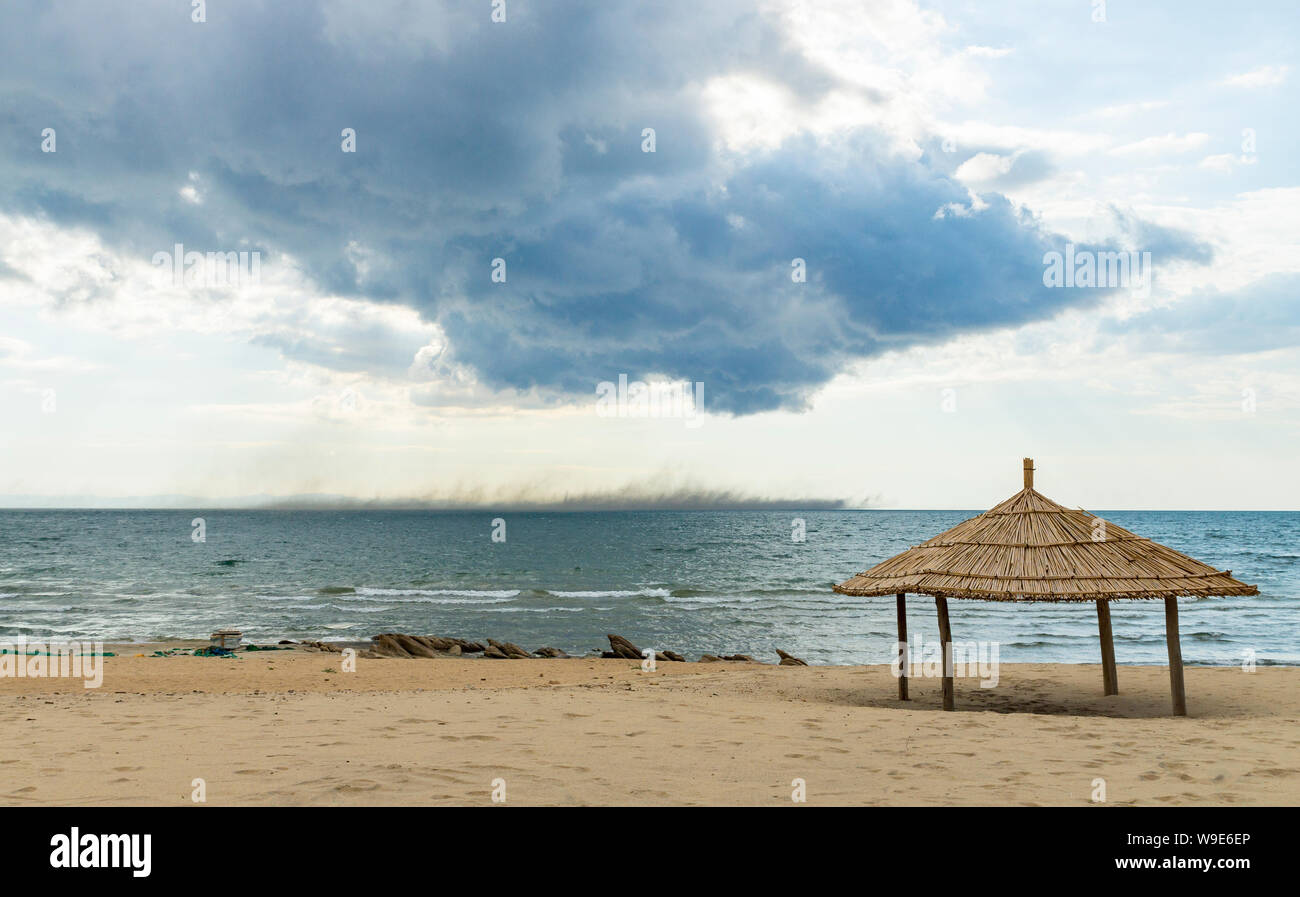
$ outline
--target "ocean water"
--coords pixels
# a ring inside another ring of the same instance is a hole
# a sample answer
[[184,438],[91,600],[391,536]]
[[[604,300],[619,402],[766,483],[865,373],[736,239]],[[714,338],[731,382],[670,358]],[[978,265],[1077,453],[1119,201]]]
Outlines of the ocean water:
[[[494,542],[491,512],[33,510],[0,512],[0,638],[72,638],[128,641],[204,637],[214,629],[233,625],[255,640],[318,638],[356,641],[384,631],[509,640],[533,649],[547,644],[577,655],[606,647],[605,633],[620,633],[642,646],[688,654],[742,652],[773,662],[777,646],[815,663],[886,663],[895,632],[894,599],[835,596],[830,586],[971,516],[976,511],[752,511],[537,513],[505,514],[505,542]],[[1234,664],[1252,650],[1261,664],[1300,663],[1300,512],[1101,512],[1104,517],[1260,586],[1259,597],[1180,600],[1183,654],[1186,663]],[[1097,662],[1096,610],[1092,604],[1008,604],[955,600],[949,602],[955,638],[997,641],[1005,662]],[[1116,602],[1111,607],[1119,663],[1166,663],[1162,602]],[[938,637],[933,599],[909,597],[909,633]],[[206,542],[193,542],[191,522],[198,515],[206,522]],[[792,520],[806,520],[806,542],[792,541]]]

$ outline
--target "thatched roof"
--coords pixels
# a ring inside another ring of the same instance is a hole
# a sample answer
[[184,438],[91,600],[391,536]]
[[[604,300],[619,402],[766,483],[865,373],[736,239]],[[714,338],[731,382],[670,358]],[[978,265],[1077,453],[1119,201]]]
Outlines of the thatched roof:
[[1069,509],[1050,500],[1033,489],[1032,460],[1024,459],[1025,489],[998,505],[833,587],[840,594],[868,596],[902,593],[1002,601],[1084,601],[1218,595],[1256,595],[1258,589],[1172,549],[1142,537],[1080,509]]

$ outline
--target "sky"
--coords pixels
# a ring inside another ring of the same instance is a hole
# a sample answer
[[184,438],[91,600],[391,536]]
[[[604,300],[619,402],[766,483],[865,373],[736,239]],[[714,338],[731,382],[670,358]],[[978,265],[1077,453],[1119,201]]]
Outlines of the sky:
[[1292,3],[968,2],[604,2],[136,0],[130,4],[10,0],[0,17],[0,506],[319,504],[474,507],[987,507],[1020,489],[1022,457],[1036,459],[1038,488],[1063,504],[1096,509],[1300,509],[1300,186],[1296,48],[1300,19]]

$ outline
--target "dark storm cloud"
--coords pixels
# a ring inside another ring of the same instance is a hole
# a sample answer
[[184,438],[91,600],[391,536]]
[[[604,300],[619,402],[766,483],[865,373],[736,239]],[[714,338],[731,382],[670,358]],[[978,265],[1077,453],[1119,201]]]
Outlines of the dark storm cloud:
[[[105,242],[146,259],[177,242],[201,251],[260,247],[268,261],[286,252],[327,292],[410,305],[445,326],[454,356],[490,385],[592,394],[598,381],[660,374],[706,382],[707,408],[742,413],[803,406],[811,392],[857,358],[974,329],[1019,324],[1098,297],[1100,292],[1043,288],[1042,254],[1064,243],[994,194],[977,214],[934,213],[970,202],[964,188],[926,163],[894,155],[877,135],[862,131],[829,145],[802,138],[740,160],[720,157],[697,91],[713,76],[746,72],[777,80],[808,103],[839,82],[798,54],[748,3],[663,2],[651,5],[511,0],[508,24],[489,23],[489,4],[208,3],[208,22],[191,23],[188,4],[147,0],[111,7],[89,2],[52,5],[36,1],[7,3],[0,15],[0,208],[94,229]],[[370,352],[332,352],[277,333],[262,342],[353,370]],[[1157,263],[1199,250],[1174,232],[1147,232],[1164,250]],[[46,126],[58,130],[58,153],[41,154],[38,139]],[[791,283],[791,259],[806,259],[808,283]],[[507,260],[508,283],[489,281],[494,257]],[[339,151],[344,127],[357,129],[357,153]],[[642,128],[656,129],[657,152],[641,152]],[[197,205],[178,194],[189,184],[203,200]]]

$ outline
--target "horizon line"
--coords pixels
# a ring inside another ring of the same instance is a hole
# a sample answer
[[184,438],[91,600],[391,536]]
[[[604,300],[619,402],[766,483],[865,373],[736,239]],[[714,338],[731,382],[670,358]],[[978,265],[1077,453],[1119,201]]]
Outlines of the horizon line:
[[[804,503],[764,502],[760,500],[753,503],[681,505],[655,505],[633,504],[622,506],[574,503],[555,503],[483,505],[380,503],[281,503],[214,505],[207,504],[149,505],[0,505],[0,511],[145,511],[154,512],[221,511],[253,512],[257,511],[358,512],[486,513],[491,512],[518,513],[719,512],[770,511],[861,512],[956,512],[982,514],[990,508],[851,506],[845,503],[830,501]],[[1185,513],[1300,513],[1299,508],[1132,507],[1118,508],[1079,509],[1094,514],[1102,512]]]

